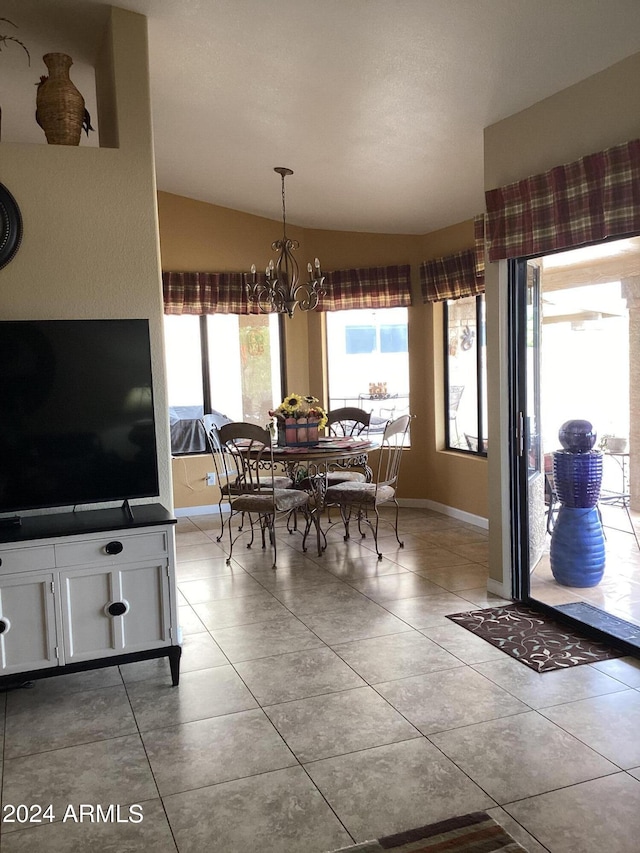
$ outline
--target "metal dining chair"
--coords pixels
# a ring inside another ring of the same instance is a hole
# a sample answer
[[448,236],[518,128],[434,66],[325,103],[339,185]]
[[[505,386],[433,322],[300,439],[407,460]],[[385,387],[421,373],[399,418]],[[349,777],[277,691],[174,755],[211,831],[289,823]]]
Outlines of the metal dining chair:
[[[228,448],[221,443],[219,431],[221,427],[234,422],[225,416],[208,415],[203,418],[209,449],[211,453],[220,494],[218,503],[221,525],[220,533],[215,540],[220,543],[224,534],[225,516],[223,505],[229,506],[232,496],[244,493],[247,484],[238,483],[238,473],[234,458],[228,458]],[[278,474],[267,478],[269,485],[273,479],[276,488],[283,489],[293,488],[293,481],[290,477]],[[242,530],[242,521],[238,529]]]
[[393,525],[397,541],[401,548],[405,544],[400,540],[398,530],[398,517],[399,507],[396,495],[402,453],[412,416],[404,415],[388,423],[384,431],[378,459],[377,474],[373,482],[348,481],[331,486],[326,490],[326,503],[339,507],[344,528],[344,541],[350,538],[350,523],[353,518],[357,519],[359,531],[364,538],[361,525],[367,525],[373,533],[375,548],[379,560],[383,559],[378,545],[379,507],[391,501],[395,507],[395,521]]
[[[370,426],[371,413],[356,407],[342,407],[328,412],[326,429],[330,436],[343,437],[366,437]],[[367,482],[367,477],[365,473],[337,464],[326,473],[327,487],[343,482]]]
[[[230,481],[233,485],[228,497],[230,509],[229,528],[229,552],[226,562],[230,565],[234,544],[243,533],[251,533],[247,548],[252,546],[254,539],[254,525],[258,524],[261,533],[262,549],[266,548],[267,536],[274,553],[273,568],[277,568],[277,551],[276,522],[281,517],[287,517],[294,510],[305,514],[306,524],[303,545],[305,550],[306,536],[313,520],[309,506],[309,496],[306,492],[292,488],[280,488],[279,483],[283,478],[276,475],[270,431],[252,423],[235,422],[221,426],[218,435]],[[246,532],[241,525],[234,537],[232,521],[236,514],[249,514],[250,530]]]

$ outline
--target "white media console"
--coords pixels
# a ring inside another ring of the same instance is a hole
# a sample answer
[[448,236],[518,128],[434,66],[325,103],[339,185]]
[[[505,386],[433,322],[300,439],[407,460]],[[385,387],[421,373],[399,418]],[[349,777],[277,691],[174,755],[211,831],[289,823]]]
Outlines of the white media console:
[[82,670],[168,656],[173,684],[178,685],[181,649],[178,634],[175,575],[175,519],[161,504],[145,504],[124,508],[94,510],[24,517],[20,525],[0,528],[0,686]]

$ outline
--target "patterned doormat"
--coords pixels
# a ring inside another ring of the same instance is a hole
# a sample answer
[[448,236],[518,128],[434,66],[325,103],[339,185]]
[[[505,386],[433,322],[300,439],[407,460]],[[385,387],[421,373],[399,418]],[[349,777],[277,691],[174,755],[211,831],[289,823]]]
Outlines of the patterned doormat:
[[476,812],[409,831],[347,847],[332,853],[378,853],[378,851],[391,851],[397,853],[459,853],[517,853],[524,850],[503,828],[484,812]]
[[447,615],[448,618],[540,673],[619,657],[623,654],[603,644],[580,635],[564,624],[544,614],[518,604]]

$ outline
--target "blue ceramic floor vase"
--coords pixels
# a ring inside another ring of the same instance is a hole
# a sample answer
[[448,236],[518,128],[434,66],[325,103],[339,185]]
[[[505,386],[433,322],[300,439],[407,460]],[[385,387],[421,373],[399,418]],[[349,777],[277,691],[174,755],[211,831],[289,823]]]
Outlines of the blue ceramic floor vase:
[[552,534],[550,550],[550,563],[553,576],[557,582],[565,586],[582,588],[596,586],[603,577],[605,564],[605,541],[601,522],[597,507],[573,507],[561,506],[556,519]]

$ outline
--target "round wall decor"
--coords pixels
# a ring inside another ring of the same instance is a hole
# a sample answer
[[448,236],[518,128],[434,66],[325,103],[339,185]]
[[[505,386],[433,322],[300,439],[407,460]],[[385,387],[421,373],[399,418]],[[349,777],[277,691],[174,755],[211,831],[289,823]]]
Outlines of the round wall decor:
[[20,245],[22,237],[22,217],[16,201],[6,187],[0,183],[0,270],[12,260]]

